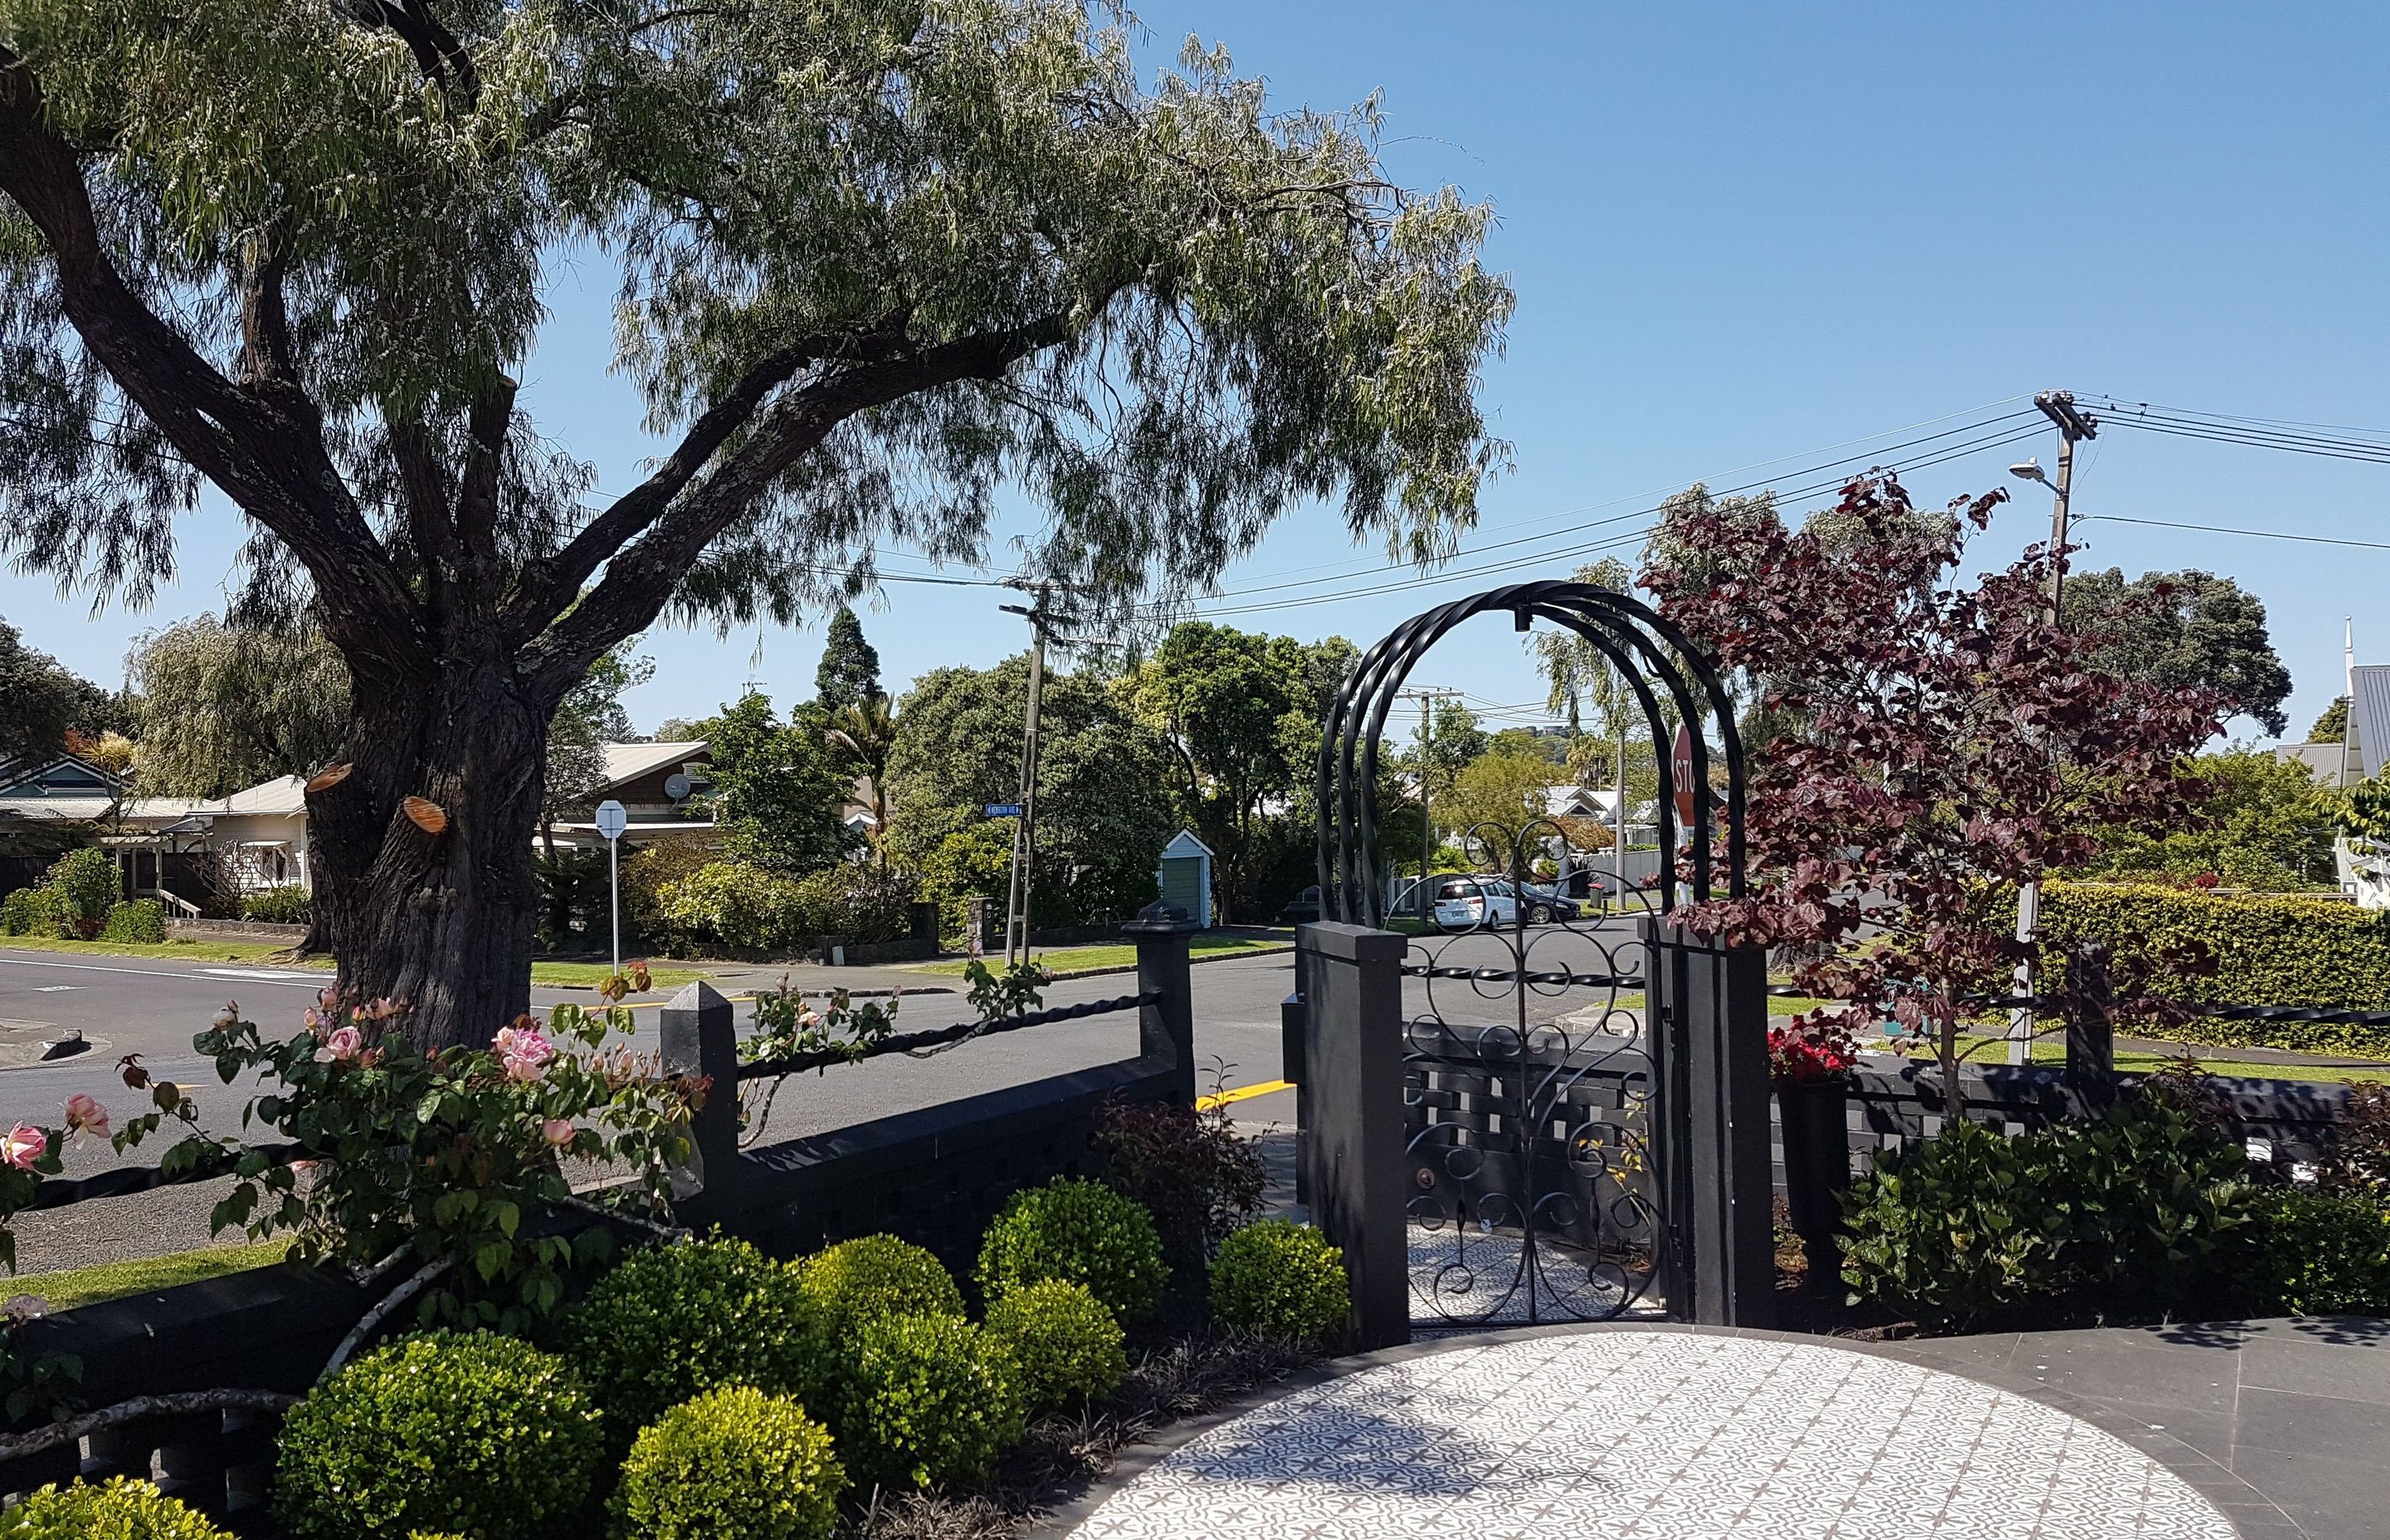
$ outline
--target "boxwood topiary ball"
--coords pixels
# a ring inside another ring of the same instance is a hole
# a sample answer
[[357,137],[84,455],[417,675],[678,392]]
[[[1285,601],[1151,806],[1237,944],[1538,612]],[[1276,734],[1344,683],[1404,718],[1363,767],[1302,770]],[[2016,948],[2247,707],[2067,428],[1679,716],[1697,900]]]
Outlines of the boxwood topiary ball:
[[1211,1270],[1211,1297],[1214,1315],[1224,1324],[1262,1336],[1312,1345],[1343,1330],[1350,1314],[1350,1286],[1340,1251],[1312,1229],[1281,1218],[1243,1226],[1224,1240]]
[[895,1315],[937,1314],[961,1315],[964,1301],[950,1273],[932,1252],[891,1235],[876,1234],[837,1243],[795,1264],[798,1281],[836,1341],[846,1341],[867,1321]]
[[594,1386],[616,1452],[625,1449],[633,1434],[673,1406],[724,1384],[744,1384],[813,1404],[829,1387],[829,1338],[820,1316],[790,1270],[744,1241],[718,1238],[671,1243],[634,1253],[596,1283],[569,1332],[571,1356]]
[[587,1501],[602,1457],[599,1418],[586,1390],[562,1359],[509,1338],[441,1331],[405,1340],[367,1354],[316,1388],[289,1411],[280,1435],[275,1498],[284,1524],[302,1540],[401,1540],[412,1531],[453,1532],[476,1538],[550,1534]]
[[1091,1180],[1059,1178],[1048,1186],[1017,1192],[985,1235],[978,1264],[977,1283],[990,1303],[1026,1284],[1053,1279],[1077,1282],[1086,1287],[1123,1324],[1135,1324],[1150,1316],[1158,1307],[1168,1276],[1152,1217],[1137,1203]]
[[118,1476],[101,1486],[78,1481],[64,1487],[45,1485],[0,1519],[0,1534],[10,1540],[234,1540],[230,1534],[148,1482]]
[[1109,1311],[1083,1284],[1048,1279],[1009,1290],[988,1306],[984,1329],[988,1335],[1005,1343],[1012,1354],[1025,1406],[1033,1415],[1076,1401],[1099,1399],[1116,1389],[1127,1371],[1121,1328]]
[[956,1315],[887,1315],[862,1326],[848,1369],[836,1428],[836,1445],[855,1481],[895,1487],[979,1480],[1020,1436],[1024,1421],[1015,1366],[1005,1344]]
[[826,1540],[836,1523],[838,1499],[846,1483],[846,1473],[832,1451],[831,1435],[792,1399],[767,1395],[752,1387],[728,1386],[707,1392],[670,1410],[636,1436],[611,1505],[617,1540]]

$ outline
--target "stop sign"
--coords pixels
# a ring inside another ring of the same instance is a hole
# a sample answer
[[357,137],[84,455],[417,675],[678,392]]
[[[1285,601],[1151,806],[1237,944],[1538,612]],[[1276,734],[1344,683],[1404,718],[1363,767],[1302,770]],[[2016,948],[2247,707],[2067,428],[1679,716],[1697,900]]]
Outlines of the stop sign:
[[1696,809],[1692,739],[1688,724],[1679,722],[1672,754],[1672,772],[1676,805],[1681,829],[1689,833],[1695,826]]

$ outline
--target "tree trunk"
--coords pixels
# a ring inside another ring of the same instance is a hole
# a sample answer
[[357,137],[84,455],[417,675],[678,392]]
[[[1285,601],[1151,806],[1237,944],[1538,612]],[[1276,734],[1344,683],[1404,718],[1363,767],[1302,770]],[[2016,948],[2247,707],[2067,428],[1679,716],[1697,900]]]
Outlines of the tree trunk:
[[527,1009],[538,899],[533,852],[542,806],[541,751],[556,704],[529,699],[508,661],[449,659],[427,677],[358,690],[345,763],[310,782],[308,807],[322,866],[314,913],[338,961],[341,991],[406,1002],[404,1030],[420,1047],[488,1044],[496,1030]]

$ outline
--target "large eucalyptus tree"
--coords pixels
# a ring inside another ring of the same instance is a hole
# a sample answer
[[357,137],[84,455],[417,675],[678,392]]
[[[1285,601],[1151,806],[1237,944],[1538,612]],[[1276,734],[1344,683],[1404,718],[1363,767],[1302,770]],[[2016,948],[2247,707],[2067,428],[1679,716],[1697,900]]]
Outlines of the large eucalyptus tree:
[[[1018,486],[1050,513],[1027,565],[1124,608],[1142,586],[1201,584],[1293,500],[1338,496],[1351,528],[1414,558],[1447,548],[1502,447],[1485,436],[1473,392],[1511,298],[1478,263],[1488,214],[1450,191],[1407,195],[1380,167],[1375,110],[1278,113],[1215,53],[1140,84],[1123,15],[1034,0],[0,0],[0,545],[20,564],[135,601],[172,568],[172,525],[212,482],[248,521],[246,608],[314,610],[355,682],[346,749],[309,791],[322,879],[316,910],[352,987],[408,997],[426,1043],[481,1038],[525,1004],[534,899],[529,869],[546,721],[597,658],[658,619],[786,618],[869,577],[874,550],[893,541],[948,558],[980,554],[997,488]],[[570,261],[619,272],[618,354],[668,444],[638,484],[600,501],[588,468],[542,434],[516,400],[554,270]]]

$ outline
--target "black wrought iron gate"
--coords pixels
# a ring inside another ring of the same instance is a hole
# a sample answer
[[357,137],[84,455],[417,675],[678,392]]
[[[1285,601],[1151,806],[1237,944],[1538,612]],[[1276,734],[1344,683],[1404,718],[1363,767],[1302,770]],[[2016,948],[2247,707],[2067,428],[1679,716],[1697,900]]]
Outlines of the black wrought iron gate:
[[[1355,938],[1407,930],[1399,987],[1342,982],[1327,992],[1332,1022],[1313,1000],[1311,1040],[1340,1059],[1307,1093],[1305,1168],[1329,1173],[1314,1210],[1346,1242],[1382,1325],[1399,1266],[1413,1324],[1442,1327],[1609,1318],[1664,1296],[1669,1315],[1751,1322],[1753,1235],[1766,1251],[1767,1169],[1764,982],[1755,965],[1718,971],[1716,952],[1671,923],[1680,900],[1708,901],[1720,866],[1727,895],[1742,893],[1742,771],[1730,699],[1697,647],[1638,600],[1587,584],[1538,583],[1498,589],[1416,617],[1366,653],[1330,713],[1317,769],[1319,875],[1327,924],[1306,932],[1305,969],[1377,955]],[[1463,868],[1406,880],[1388,872],[1379,851],[1380,738],[1396,691],[1424,651],[1463,620],[1507,611],[1522,632],[1539,619],[1574,633],[1616,669],[1661,744],[1690,724],[1660,763],[1648,882],[1592,818],[1533,815],[1465,831]],[[1319,1100],[1331,1081],[1345,1098],[1370,1099],[1396,1078],[1391,1063],[1370,1068],[1376,1014],[1400,1011],[1400,1220],[1389,1203],[1394,1138],[1375,1110],[1346,1126]],[[1399,1253],[1385,1231],[1400,1223]]]

